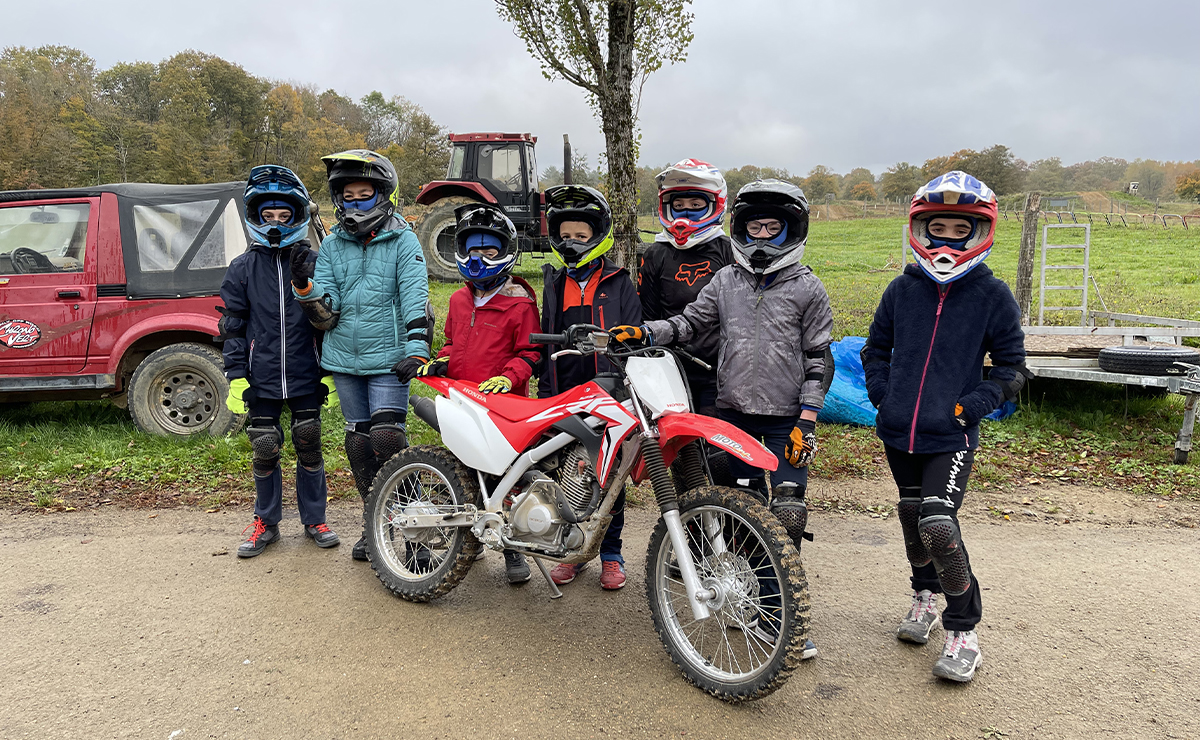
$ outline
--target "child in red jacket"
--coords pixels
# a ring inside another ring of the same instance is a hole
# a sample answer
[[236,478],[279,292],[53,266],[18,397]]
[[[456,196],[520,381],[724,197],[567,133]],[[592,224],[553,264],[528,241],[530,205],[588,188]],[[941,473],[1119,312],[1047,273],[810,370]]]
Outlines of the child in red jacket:
[[[406,382],[417,376],[436,375],[478,383],[482,393],[515,393],[527,397],[529,380],[539,367],[541,347],[529,343],[530,334],[541,331],[540,320],[534,291],[527,282],[511,274],[519,252],[515,226],[498,207],[488,204],[468,204],[457,209],[456,256],[459,270],[468,283],[451,296],[444,331],[446,340],[437,357],[415,371],[401,375],[401,381]],[[507,581],[513,585],[530,580],[531,572],[523,554],[505,551]]]

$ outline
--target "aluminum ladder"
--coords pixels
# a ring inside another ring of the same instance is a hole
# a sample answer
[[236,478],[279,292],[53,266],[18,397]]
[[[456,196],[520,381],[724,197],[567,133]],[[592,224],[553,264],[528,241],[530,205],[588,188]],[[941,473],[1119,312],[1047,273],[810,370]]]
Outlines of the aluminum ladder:
[[[1044,325],[1044,315],[1047,310],[1052,311],[1080,312],[1079,326],[1086,326],[1088,318],[1088,297],[1091,224],[1048,224],[1043,227],[1041,254],[1038,325]],[[1083,243],[1059,244],[1051,244],[1048,237],[1051,229],[1067,229],[1084,230]],[[1082,299],[1078,305],[1053,305],[1047,306],[1045,301],[1047,291],[1070,291],[1079,293]],[[1049,254],[1063,254],[1056,250],[1076,250],[1067,254],[1073,255],[1082,249],[1082,264],[1066,264],[1050,259]],[[1056,283],[1048,283],[1047,278],[1048,271],[1058,275],[1060,270],[1071,276],[1080,275],[1078,282]]]

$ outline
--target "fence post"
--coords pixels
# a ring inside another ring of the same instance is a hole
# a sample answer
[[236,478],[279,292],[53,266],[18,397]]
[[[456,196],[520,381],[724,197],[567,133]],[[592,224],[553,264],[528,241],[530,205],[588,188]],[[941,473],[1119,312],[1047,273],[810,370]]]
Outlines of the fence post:
[[1039,228],[1040,193],[1030,192],[1025,202],[1017,270],[1015,296],[1021,311],[1022,325],[1029,325],[1032,299],[1032,274],[1036,241]]

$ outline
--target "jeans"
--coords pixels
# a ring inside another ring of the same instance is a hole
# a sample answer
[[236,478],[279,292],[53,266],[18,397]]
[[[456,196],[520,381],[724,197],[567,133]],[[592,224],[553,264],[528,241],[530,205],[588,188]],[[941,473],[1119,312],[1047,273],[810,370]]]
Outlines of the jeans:
[[605,561],[615,561],[624,564],[624,560],[621,553],[622,547],[621,535],[625,518],[626,491],[623,487],[614,504],[612,512],[612,519],[608,527],[600,547],[600,560]]
[[348,426],[352,426],[356,423],[369,421],[372,413],[382,410],[396,411],[398,424],[403,428],[406,415],[409,395],[409,384],[400,382],[394,374],[389,373],[378,375],[363,376],[339,373],[333,374],[342,412]]
[[[249,427],[276,427],[282,441],[283,433],[280,421],[283,405],[287,404],[292,413],[293,419],[318,418],[325,393],[314,393],[285,400],[255,398],[248,404],[249,418]],[[315,469],[305,468],[297,459],[296,470],[296,490],[297,504],[302,524],[313,525],[324,523],[328,491],[323,463]],[[277,463],[272,473],[266,476],[254,475],[256,491],[255,512],[267,525],[277,525],[282,517],[282,470]]]
[[[752,414],[747,414],[728,408],[718,408],[719,418],[732,424],[755,439],[762,441],[765,447],[779,459],[778,469],[770,474],[772,488],[784,482],[794,482],[803,487],[807,486],[808,466],[796,468],[785,461],[784,451],[799,416],[779,416]],[[753,481],[764,478],[766,471],[747,464],[729,454],[729,472],[735,480],[749,479]]]

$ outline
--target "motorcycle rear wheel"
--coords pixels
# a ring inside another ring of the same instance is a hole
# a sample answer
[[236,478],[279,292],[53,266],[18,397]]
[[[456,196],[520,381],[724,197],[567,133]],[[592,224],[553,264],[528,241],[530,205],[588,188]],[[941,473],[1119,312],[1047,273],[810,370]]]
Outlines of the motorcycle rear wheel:
[[384,586],[395,595],[408,601],[425,602],[448,593],[465,577],[482,546],[467,527],[438,527],[404,528],[392,523],[395,517],[405,514],[448,512],[467,504],[479,505],[480,493],[473,476],[448,450],[437,446],[415,446],[406,448],[388,460],[377,475],[366,508],[366,530],[371,566]]
[[693,619],[664,520],[659,521],[651,537],[647,557],[646,586],[653,622],[665,649],[690,683],[722,700],[735,703],[761,698],[779,689],[798,666],[808,634],[810,605],[806,579],[799,555],[782,525],[758,500],[739,490],[710,485],[687,492],[679,499],[679,513],[701,583],[717,591],[717,599],[709,603],[713,615],[701,623]]

